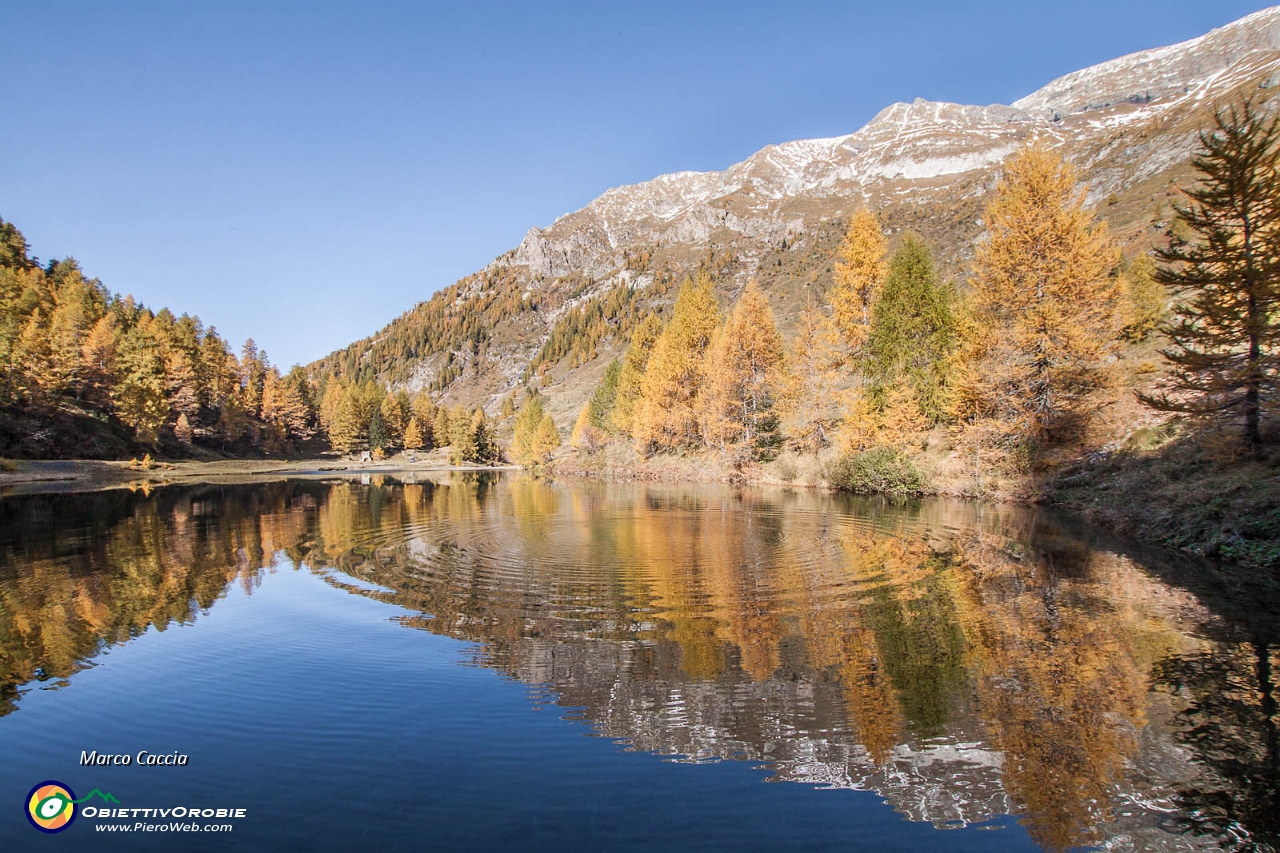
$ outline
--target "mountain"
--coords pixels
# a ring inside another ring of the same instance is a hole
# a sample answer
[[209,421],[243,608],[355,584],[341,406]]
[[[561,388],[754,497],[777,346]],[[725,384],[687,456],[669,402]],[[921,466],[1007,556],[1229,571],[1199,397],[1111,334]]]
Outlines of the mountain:
[[432,390],[446,403],[480,404],[493,413],[504,396],[526,381],[541,385],[557,421],[564,425],[588,395],[608,360],[621,351],[637,318],[670,303],[674,283],[703,265],[713,271],[723,303],[729,304],[748,279],[759,280],[785,329],[796,310],[830,283],[832,258],[850,214],[863,204],[875,210],[890,235],[913,229],[932,243],[946,272],[961,279],[974,241],[982,232],[982,211],[1005,157],[1034,139],[1058,148],[1088,184],[1088,196],[1130,255],[1165,240],[1178,187],[1189,182],[1188,158],[1215,107],[1245,93],[1266,104],[1280,80],[1280,7],[1272,7],[1178,45],[1139,52],[1066,75],[1010,105],[972,106],[919,100],[888,106],[863,128],[846,136],[774,144],[721,172],[679,172],[608,190],[585,207],[542,228],[531,228],[518,247],[402,315],[376,334],[308,366],[312,374],[376,380],[399,388]]

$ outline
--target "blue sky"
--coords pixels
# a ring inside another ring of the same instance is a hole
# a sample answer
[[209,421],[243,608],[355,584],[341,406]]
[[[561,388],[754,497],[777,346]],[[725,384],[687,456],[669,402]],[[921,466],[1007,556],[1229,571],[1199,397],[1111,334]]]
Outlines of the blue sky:
[[10,1],[0,31],[0,78],[6,82],[8,118],[0,138],[0,216],[19,225],[42,260],[74,254],[89,274],[151,305],[196,313],[236,345],[251,335],[276,363],[306,362],[375,331],[396,315],[517,244],[528,229],[582,206],[608,188],[673,171],[722,169],[770,143],[851,133],[891,102],[919,97],[967,103],[1008,103],[1066,72],[1117,56],[1193,37],[1267,5],[1253,0],[1081,0],[1059,7],[1023,0],[904,0],[876,3],[515,3],[511,4],[275,3],[90,4]]

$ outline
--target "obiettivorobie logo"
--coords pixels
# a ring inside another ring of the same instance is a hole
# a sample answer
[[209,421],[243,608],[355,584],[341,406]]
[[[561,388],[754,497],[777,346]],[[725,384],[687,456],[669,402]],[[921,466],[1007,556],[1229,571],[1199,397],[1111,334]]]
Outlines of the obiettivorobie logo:
[[120,803],[112,794],[95,789],[83,798],[77,800],[69,786],[55,780],[49,780],[34,786],[27,798],[26,805],[27,818],[34,828],[46,833],[56,833],[67,829],[73,822],[76,816],[76,806],[97,797],[108,803]]
[[[242,819],[247,817],[247,808],[204,808],[196,806],[172,806],[167,808],[122,806],[115,796],[95,788],[87,796],[77,799],[70,786],[55,780],[47,780],[32,788],[25,801],[26,816],[33,827],[44,833],[57,833],[69,828],[78,816],[94,820],[93,830],[111,832],[227,832],[235,829],[232,823],[199,823],[153,822],[157,820],[214,818],[219,819]],[[83,805],[96,798],[104,803],[98,806]]]

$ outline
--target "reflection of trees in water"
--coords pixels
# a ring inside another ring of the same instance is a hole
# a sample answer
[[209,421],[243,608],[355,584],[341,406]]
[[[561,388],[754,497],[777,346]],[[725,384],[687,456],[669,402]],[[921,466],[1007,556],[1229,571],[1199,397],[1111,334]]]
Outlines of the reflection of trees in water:
[[[1152,676],[1180,703],[1171,724],[1215,784],[1155,783],[1155,800],[1173,798],[1185,814],[1200,814],[1189,831],[1210,832],[1235,822],[1250,832],[1275,837],[1276,749],[1274,696],[1256,686],[1270,683],[1271,656],[1249,660],[1234,646],[1189,638],[1186,630],[1208,618],[1193,598],[1149,579],[1122,557],[1092,549],[1039,513],[941,502],[900,508],[845,498],[747,489],[575,484],[453,476],[436,482],[302,483],[32,499],[0,503],[8,539],[0,543],[0,659],[9,710],[18,686],[34,677],[64,677],[101,648],[157,626],[190,620],[237,580],[249,586],[279,551],[342,587],[418,611],[405,624],[481,643],[480,661],[532,684],[546,684],[603,732],[658,752],[768,760],[781,778],[876,789],[914,820],[981,820],[1014,808],[1043,846],[1059,849],[1100,840],[1113,819],[1131,834],[1152,829],[1112,808],[1136,809],[1126,774],[1142,762],[1143,730],[1164,744],[1170,735],[1145,719]],[[382,588],[356,590],[330,568]]]
[[164,490],[145,497],[120,491],[81,495],[52,495],[0,501],[0,701],[0,714],[14,710],[19,685],[28,681],[66,678],[105,646],[126,641],[153,626],[161,630],[171,624],[191,621],[199,610],[209,608],[237,578],[248,590],[256,581],[258,569],[271,565],[275,552],[294,546],[301,539],[307,507],[316,505],[315,497],[281,485],[233,489]]
[[999,548],[966,548],[960,558],[971,571],[976,644],[980,657],[978,688],[990,741],[1004,756],[1003,778],[1006,788],[1026,808],[1028,829],[1043,847],[1063,849],[1101,840],[1100,826],[1111,819],[1112,794],[1137,746],[1136,732],[1142,727],[1146,687],[1145,673],[1129,641],[1129,627],[1112,606],[1107,590],[1091,579],[1089,550],[1074,548],[1013,555]]
[[1198,763],[1207,770],[1199,778],[1181,786],[1174,797],[1183,814],[1169,823],[1179,831],[1228,839],[1240,825],[1265,839],[1280,837],[1280,746],[1276,722],[1277,706],[1275,678],[1277,651],[1273,643],[1256,642],[1224,644],[1194,654],[1166,659],[1156,667],[1153,679],[1179,701],[1177,739],[1194,751]]

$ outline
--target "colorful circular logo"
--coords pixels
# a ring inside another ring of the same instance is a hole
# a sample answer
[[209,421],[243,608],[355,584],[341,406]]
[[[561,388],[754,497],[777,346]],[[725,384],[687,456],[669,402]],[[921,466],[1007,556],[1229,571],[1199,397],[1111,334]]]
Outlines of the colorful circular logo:
[[59,782],[51,780],[40,783],[32,789],[27,798],[26,812],[29,822],[38,830],[48,833],[57,833],[70,826],[76,816],[75,796],[69,787]]

